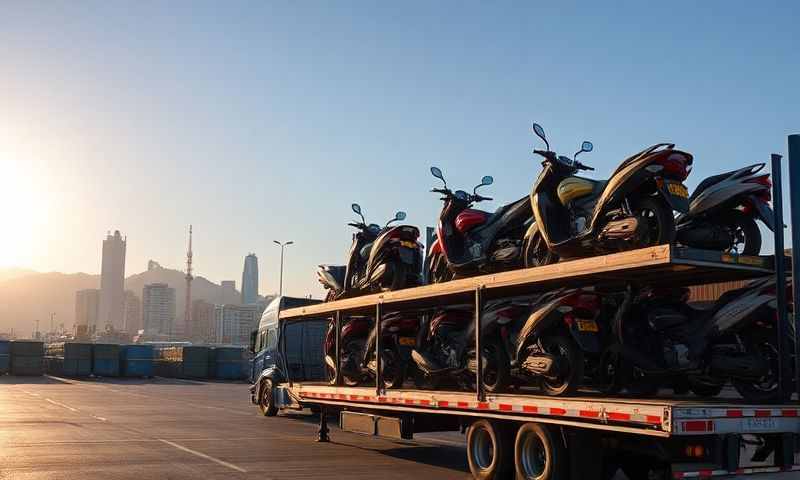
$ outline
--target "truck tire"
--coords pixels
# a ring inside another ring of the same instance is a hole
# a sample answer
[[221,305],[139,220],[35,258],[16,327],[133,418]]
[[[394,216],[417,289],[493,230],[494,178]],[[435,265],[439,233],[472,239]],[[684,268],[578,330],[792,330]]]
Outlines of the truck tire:
[[513,452],[511,436],[507,428],[499,422],[482,419],[471,424],[467,432],[467,452],[469,467],[474,478],[478,480],[500,480],[510,478],[513,470]]
[[514,448],[514,460],[517,480],[563,480],[567,478],[567,467],[568,461],[566,451],[560,439],[549,427],[534,423],[524,423],[517,432]]
[[258,398],[259,402],[258,403],[260,412],[265,416],[271,417],[277,414],[278,409],[274,402],[273,387],[271,379],[264,379],[261,384],[260,393]]

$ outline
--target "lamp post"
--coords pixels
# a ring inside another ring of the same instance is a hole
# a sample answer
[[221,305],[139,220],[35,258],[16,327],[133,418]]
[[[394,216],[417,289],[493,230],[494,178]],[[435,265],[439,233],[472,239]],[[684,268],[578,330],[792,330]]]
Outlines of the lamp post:
[[284,260],[284,251],[285,247],[293,244],[293,241],[289,241],[282,243],[274,239],[273,242],[281,247],[280,271],[279,290],[279,296],[282,296],[282,280]]

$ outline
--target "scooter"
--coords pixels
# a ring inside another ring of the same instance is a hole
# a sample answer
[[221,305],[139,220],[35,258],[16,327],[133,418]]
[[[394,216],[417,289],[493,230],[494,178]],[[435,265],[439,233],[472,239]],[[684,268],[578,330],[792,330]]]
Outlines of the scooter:
[[[415,345],[420,323],[419,316],[391,312],[383,316],[381,324],[381,349],[383,353],[381,358],[384,384],[385,388],[400,388],[405,381],[411,350]],[[342,382],[348,386],[356,386],[376,377],[375,340],[374,318],[367,316],[355,316],[349,318],[342,328],[340,343]],[[335,385],[336,369],[335,356],[335,322],[331,321],[325,339],[325,361],[328,381]]]
[[[475,354],[475,319],[474,308],[470,306],[457,306],[441,310],[429,317],[429,322],[421,328],[418,345],[410,354],[420,374],[415,380],[419,387],[426,386],[434,388],[447,384],[454,384],[463,389],[474,390],[477,376],[477,358]],[[482,376],[484,387],[489,392],[501,391],[509,384],[508,359],[498,336],[487,335],[482,344],[483,369]],[[501,312],[506,306],[498,304],[487,307],[481,318],[481,329],[494,329],[492,324],[507,317]]]
[[576,176],[578,171],[595,169],[578,162],[577,155],[594,150],[592,143],[585,141],[571,159],[551,151],[543,129],[539,124],[533,123],[533,131],[546,144],[546,150],[533,150],[543,158],[542,170],[533,187],[530,197],[535,221],[525,234],[524,253],[525,265],[531,267],[555,263],[561,258],[581,257],[674,242],[675,224],[673,210],[684,213],[688,211],[688,190],[682,183],[691,171],[692,155],[675,149],[673,144],[656,144],[624,160],[608,180],[599,181]]
[[396,290],[421,284],[422,245],[418,241],[419,231],[416,227],[407,225],[389,227],[393,221],[403,221],[406,217],[406,213],[401,211],[381,229],[377,224],[366,224],[360,205],[354,203],[351,207],[353,211],[361,217],[361,221],[347,224],[358,229],[353,238],[353,242],[348,255],[348,262],[346,266],[329,265],[320,265],[317,271],[318,280],[327,290],[326,301],[388,290]]
[[764,162],[706,178],[698,186],[689,198],[689,211],[676,218],[677,242],[687,246],[724,251],[730,253],[748,255],[759,255],[761,248],[762,238],[756,220],[760,219],[772,232],[775,228],[773,212],[769,204],[771,200],[771,183],[769,174],[757,174],[765,167]]
[[477,188],[493,184],[492,176],[484,176],[480,184],[473,189],[473,195],[461,190],[453,191],[448,188],[441,170],[435,166],[430,168],[432,175],[443,182],[443,188],[435,188],[431,191],[442,195],[444,203],[438,222],[437,237],[430,250],[427,263],[430,282],[437,283],[448,281],[456,277],[465,277],[481,273],[513,269],[522,266],[522,238],[527,227],[533,219],[530,204],[527,197],[501,207],[493,213],[471,208],[475,203],[493,199],[477,194]]
[[585,377],[593,378],[600,365],[605,336],[609,334],[607,328],[600,320],[604,311],[604,301],[601,295],[589,289],[560,289],[539,296],[531,301],[510,300],[508,304],[510,321],[497,321],[496,334],[503,342],[509,356],[511,381],[519,386],[537,385],[546,395],[560,396],[572,393],[584,385]]
[[697,309],[687,304],[688,290],[684,288],[660,290],[646,289],[639,291],[628,289],[612,322],[613,343],[606,351],[614,360],[609,371],[619,387],[637,394],[653,395],[666,380],[685,378],[691,391],[699,396],[710,397],[718,395],[727,380],[731,380],[735,389],[748,402],[779,402],[788,399],[778,386],[777,321],[775,286],[774,278],[755,280],[742,288],[726,292],[709,309]]

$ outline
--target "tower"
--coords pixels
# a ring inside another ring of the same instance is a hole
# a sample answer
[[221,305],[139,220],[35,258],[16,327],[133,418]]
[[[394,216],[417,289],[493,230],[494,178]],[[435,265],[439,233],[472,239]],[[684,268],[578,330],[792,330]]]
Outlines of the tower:
[[256,303],[258,300],[258,259],[254,253],[250,253],[245,258],[242,281],[241,303],[245,305]]
[[119,230],[115,230],[113,235],[109,232],[102,246],[101,282],[99,304],[99,312],[97,320],[96,331],[101,332],[109,328],[119,331],[123,330],[124,324],[124,282],[126,247],[126,238],[121,235]]
[[186,293],[185,304],[184,327],[184,334],[187,339],[192,335],[191,324],[191,283],[193,279],[192,272],[192,224],[189,227],[189,239],[187,255],[187,263],[185,279],[186,279]]

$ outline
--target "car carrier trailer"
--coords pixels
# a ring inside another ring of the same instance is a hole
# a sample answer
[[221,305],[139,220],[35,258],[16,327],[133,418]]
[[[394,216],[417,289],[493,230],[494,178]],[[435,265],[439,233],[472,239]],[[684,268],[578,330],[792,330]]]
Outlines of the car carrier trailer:
[[[564,262],[558,264],[466,278],[445,283],[277,310],[275,314],[278,333],[299,322],[334,322],[336,337],[336,376],[334,384],[284,373],[291,369],[280,366],[287,356],[285,336],[278,334],[276,367],[254,373],[251,399],[265,415],[274,415],[279,411],[310,407],[320,411],[319,441],[328,441],[327,415],[337,413],[342,430],[409,440],[416,432],[465,431],[468,464],[475,479],[514,478],[514,471],[525,473],[522,478],[547,480],[611,478],[619,468],[630,478],[706,478],[790,471],[800,479],[800,405],[795,398],[783,404],[748,404],[736,398],[703,399],[698,397],[640,398],[591,396],[552,397],[528,393],[487,394],[482,385],[482,355],[477,355],[477,380],[474,392],[415,389],[385,389],[378,354],[374,386],[342,387],[340,360],[340,333],[346,315],[374,315],[376,351],[380,351],[381,320],[383,312],[473,303],[477,328],[484,301],[546,291],[555,287],[601,285],[612,288],[635,284],[687,286],[776,275],[777,287],[780,388],[797,389],[800,385],[791,374],[798,355],[788,350],[786,338],[799,330],[790,327],[785,291],[786,271],[784,255],[750,257],[666,245]],[[776,225],[783,225],[780,185],[780,157],[773,156],[773,170]],[[775,251],[783,252],[782,234],[775,237]],[[475,348],[480,353],[482,338],[477,333]]]

